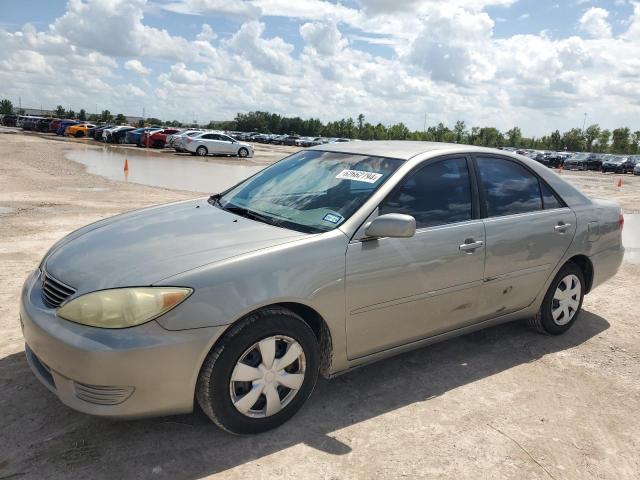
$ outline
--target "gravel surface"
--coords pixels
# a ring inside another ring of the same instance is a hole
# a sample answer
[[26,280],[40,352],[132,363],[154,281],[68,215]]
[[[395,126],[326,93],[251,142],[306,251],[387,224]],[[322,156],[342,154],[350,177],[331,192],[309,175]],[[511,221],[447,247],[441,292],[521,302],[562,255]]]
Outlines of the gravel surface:
[[[369,366],[329,381],[321,380],[311,400],[293,420],[278,430],[252,437],[232,437],[212,426],[202,414],[124,422],[107,421],[77,413],[64,406],[29,372],[18,320],[18,296],[23,281],[52,243],[67,233],[87,223],[134,208],[193,197],[199,195],[112,181],[85,173],[84,167],[65,159],[63,153],[78,142],[55,142],[35,135],[0,134],[0,279],[4,287],[0,292],[0,479],[84,478],[99,479],[128,478],[306,478],[349,479],[381,478],[530,479],[623,479],[640,478],[640,404],[639,265],[624,264],[616,277],[586,297],[580,321],[563,337],[543,337],[518,324],[503,325],[429,347]],[[586,193],[620,200],[627,211],[637,211],[640,204],[640,178],[625,177],[622,192],[616,188],[614,175],[564,172],[568,178],[585,188]]]

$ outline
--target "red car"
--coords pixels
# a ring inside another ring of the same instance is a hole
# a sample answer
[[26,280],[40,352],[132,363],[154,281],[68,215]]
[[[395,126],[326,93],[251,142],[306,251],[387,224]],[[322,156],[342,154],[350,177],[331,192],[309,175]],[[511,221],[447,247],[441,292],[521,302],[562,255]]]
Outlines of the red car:
[[173,134],[179,132],[179,129],[171,128],[155,131],[145,132],[140,138],[140,146],[156,148],[164,148],[166,143],[167,137],[168,135]]
[[49,132],[54,133],[56,133],[59,127],[60,127],[60,123],[64,121],[64,119],[54,119],[49,125]]

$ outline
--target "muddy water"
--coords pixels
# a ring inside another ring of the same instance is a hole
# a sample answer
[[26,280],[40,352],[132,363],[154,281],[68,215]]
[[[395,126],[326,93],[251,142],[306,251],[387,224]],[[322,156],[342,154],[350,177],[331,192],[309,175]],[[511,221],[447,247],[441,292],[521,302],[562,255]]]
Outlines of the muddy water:
[[625,250],[625,255],[624,259],[626,262],[640,264],[640,214],[625,214],[624,217],[625,221],[622,235],[623,243]]
[[[215,193],[227,188],[263,169],[267,165],[246,160],[212,157],[202,160],[194,160],[190,156],[178,155],[166,157],[151,153],[147,154],[135,152],[130,153],[107,148],[99,150],[94,149],[74,150],[66,153],[66,158],[86,165],[88,172],[112,179],[168,188],[206,193]],[[124,171],[125,158],[128,163],[128,173]]]

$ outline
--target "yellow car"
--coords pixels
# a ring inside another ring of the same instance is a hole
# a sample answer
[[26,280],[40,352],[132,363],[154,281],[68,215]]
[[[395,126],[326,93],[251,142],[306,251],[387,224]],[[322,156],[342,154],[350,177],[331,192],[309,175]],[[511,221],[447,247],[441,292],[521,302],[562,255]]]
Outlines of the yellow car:
[[83,123],[81,124],[71,125],[65,129],[65,136],[70,136],[78,138],[87,136],[87,133],[89,129],[95,128],[95,125],[91,124]]

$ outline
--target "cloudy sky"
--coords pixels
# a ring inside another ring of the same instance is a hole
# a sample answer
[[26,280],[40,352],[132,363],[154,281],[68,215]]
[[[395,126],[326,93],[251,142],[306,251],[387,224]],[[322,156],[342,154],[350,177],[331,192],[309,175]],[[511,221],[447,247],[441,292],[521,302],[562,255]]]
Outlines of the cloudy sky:
[[427,124],[464,120],[469,125],[492,125],[504,130],[518,124],[527,135],[540,135],[551,130],[582,127],[583,118],[609,128],[624,125],[640,130],[640,1],[624,0],[343,0],[339,2],[323,0],[0,0],[0,96],[29,107],[54,106],[140,115],[144,106],[147,115],[168,119],[208,121],[230,119],[239,111],[261,110],[331,120],[364,113],[368,121],[388,123],[402,121],[413,129],[423,129],[426,114]]

